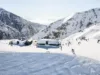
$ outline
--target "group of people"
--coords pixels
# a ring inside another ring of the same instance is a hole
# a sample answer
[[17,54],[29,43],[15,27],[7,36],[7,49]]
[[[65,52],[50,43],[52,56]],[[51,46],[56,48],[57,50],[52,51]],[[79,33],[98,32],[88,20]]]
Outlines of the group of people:
[[[82,40],[87,41],[88,43],[89,39],[85,37],[80,37],[82,38],[76,39],[77,44],[80,45]],[[66,40],[68,41],[64,44],[69,47],[69,46],[73,45],[72,44],[71,40]],[[75,55],[76,55],[75,50],[74,48],[71,48],[71,52]],[[62,51],[62,47],[61,45],[61,49]],[[100,40],[97,41],[100,42]]]
[[[76,39],[77,44],[80,45],[82,40],[88,42],[89,40],[89,38],[83,37]],[[69,47],[69,46],[73,45],[72,44],[71,40],[67,40],[65,44],[65,45]],[[71,52],[75,55],[76,55],[75,50],[74,48],[71,48]],[[100,43],[100,39],[98,39],[97,41],[98,45]],[[61,45],[61,49],[62,51],[62,47],[64,44]]]

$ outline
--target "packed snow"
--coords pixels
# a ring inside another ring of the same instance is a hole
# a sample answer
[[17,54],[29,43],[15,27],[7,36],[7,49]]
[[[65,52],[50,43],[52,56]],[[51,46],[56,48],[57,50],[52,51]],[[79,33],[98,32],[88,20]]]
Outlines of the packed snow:
[[[97,44],[97,39],[89,39],[89,41],[81,40],[83,41],[79,40],[67,39],[62,40],[62,48],[53,48],[47,49],[35,47],[37,46],[33,44],[29,46],[24,46],[12,45],[12,46],[8,44],[10,40],[1,40],[0,43],[0,62],[0,75],[99,75],[100,73],[100,45],[98,42]],[[68,41],[72,42],[68,45]],[[78,44],[78,42],[81,42],[81,44]],[[71,50],[74,49],[74,52]]]
[[99,62],[92,59],[90,59],[83,57],[76,57],[68,55],[59,54],[55,54],[41,53],[1,53],[0,55],[0,59],[3,61],[0,61],[0,75],[99,75],[100,73],[100,63],[97,63]]

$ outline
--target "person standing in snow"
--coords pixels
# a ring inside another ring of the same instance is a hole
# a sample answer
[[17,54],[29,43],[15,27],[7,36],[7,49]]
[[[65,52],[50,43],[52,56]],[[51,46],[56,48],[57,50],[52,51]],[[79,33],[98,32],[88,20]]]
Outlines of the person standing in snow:
[[68,46],[72,43],[69,41],[68,44]]
[[72,48],[72,52],[75,56],[76,55],[75,52],[74,48],[73,50]]
[[80,43],[82,42],[78,42],[78,45],[82,44]]
[[100,40],[97,40],[97,44],[98,42],[99,44]]
[[60,44],[61,52],[62,50],[62,44]]

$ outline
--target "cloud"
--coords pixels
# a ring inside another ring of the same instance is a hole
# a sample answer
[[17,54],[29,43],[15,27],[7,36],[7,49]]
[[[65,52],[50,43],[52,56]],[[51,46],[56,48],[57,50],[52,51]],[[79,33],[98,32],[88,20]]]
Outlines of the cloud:
[[40,16],[34,17],[30,19],[26,19],[32,22],[34,22],[42,24],[49,25],[49,24],[63,18],[65,17],[60,16],[56,16],[46,15],[42,15]]
[[29,20],[32,22],[43,24],[48,25],[54,21],[55,20],[49,19],[37,19],[33,20]]

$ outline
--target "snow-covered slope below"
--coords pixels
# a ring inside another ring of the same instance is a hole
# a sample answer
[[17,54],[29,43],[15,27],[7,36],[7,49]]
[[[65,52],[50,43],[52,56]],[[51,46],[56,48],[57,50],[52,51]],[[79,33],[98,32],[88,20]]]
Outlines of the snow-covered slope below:
[[59,20],[53,24],[49,25],[49,26],[37,34],[33,36],[33,40],[35,38],[51,38],[62,39],[67,37],[71,35],[72,34],[83,31],[85,29],[93,25],[94,24],[100,23],[100,8],[94,8],[96,9],[92,9],[87,11],[77,13],[74,15],[67,18],[65,18],[59,21]]
[[96,75],[100,74],[100,62],[95,60],[83,57],[76,57],[68,55],[56,54],[40,53],[0,53],[0,60],[3,60],[1,61],[0,62],[0,74],[3,75]]
[[[63,42],[63,50],[64,54],[65,52],[69,54],[72,54],[72,49],[74,49],[76,55],[79,56],[77,55],[82,56],[88,57],[93,59],[98,60],[100,61],[100,54],[99,56],[100,52],[100,43],[97,43],[98,40],[96,39],[90,39],[87,41],[83,40],[79,40],[69,39],[71,40],[67,39],[64,39]],[[68,47],[68,43],[70,40],[71,44],[70,43]]]
[[[34,45],[33,44],[30,46],[26,46],[22,47],[14,45],[12,46],[8,45],[8,44],[10,40],[1,40],[0,43],[0,74],[3,75],[24,75],[22,74],[27,75],[99,75],[100,73],[100,44],[96,42],[98,41],[95,39],[89,39],[89,41],[88,42],[83,40],[82,41],[80,40],[77,41],[72,39],[68,40],[69,39],[66,39],[62,40],[62,51],[61,48],[56,48],[58,49],[51,48],[47,50],[46,49],[38,48]],[[68,47],[68,41],[72,42],[71,43]],[[81,43],[79,46],[78,42],[82,42]],[[73,54],[72,49],[74,49],[74,53]]]

